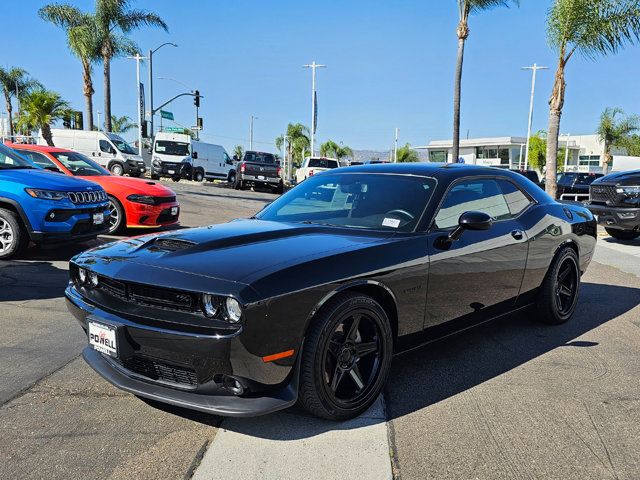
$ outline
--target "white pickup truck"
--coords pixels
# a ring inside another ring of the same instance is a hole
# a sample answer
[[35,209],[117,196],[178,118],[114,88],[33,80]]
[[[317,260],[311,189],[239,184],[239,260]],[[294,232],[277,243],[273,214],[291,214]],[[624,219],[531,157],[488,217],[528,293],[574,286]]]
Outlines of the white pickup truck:
[[316,173],[331,169],[337,168],[340,166],[340,162],[336,159],[323,157],[307,157],[302,164],[301,167],[296,170],[296,183],[298,184]]

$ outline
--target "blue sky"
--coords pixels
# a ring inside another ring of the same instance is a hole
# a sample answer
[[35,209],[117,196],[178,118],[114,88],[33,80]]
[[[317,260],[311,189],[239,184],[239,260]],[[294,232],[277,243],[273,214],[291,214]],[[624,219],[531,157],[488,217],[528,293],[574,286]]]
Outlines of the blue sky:
[[[298,2],[287,0],[195,1],[136,1],[133,5],[159,13],[169,25],[169,33],[145,28],[132,34],[144,52],[168,40],[178,44],[179,48],[165,47],[154,56],[154,96],[157,103],[185,90],[181,85],[157,77],[171,77],[201,91],[205,129],[201,137],[230,149],[237,144],[247,146],[250,114],[256,115],[254,141],[260,149],[274,150],[273,140],[291,122],[310,123],[310,71],[300,67],[314,60],[329,67],[318,72],[319,113],[317,142],[332,139],[359,149],[387,149],[392,145],[395,126],[400,129],[400,142],[422,145],[433,139],[451,138],[453,77],[456,51],[455,29],[457,21],[455,0],[369,0]],[[547,103],[557,59],[545,40],[545,17],[549,0],[522,0],[520,8],[499,9],[473,17],[465,57],[461,132],[474,136],[525,135],[529,100],[530,73],[519,69],[534,62],[553,68],[539,75],[535,107],[534,130],[547,128]],[[58,91],[78,109],[83,109],[81,66],[67,49],[63,32],[39,19],[36,11],[47,1],[23,0],[7,19],[0,44],[0,63],[24,67],[49,88]],[[594,132],[600,112],[607,106],[619,106],[629,113],[640,112],[640,67],[638,47],[628,47],[618,55],[592,61],[574,58],[568,68],[566,106],[561,128],[562,133],[581,134]],[[112,66],[112,108],[114,114],[135,117],[135,68],[133,60],[116,59]],[[192,100],[186,97],[170,106],[179,124],[192,125],[194,114]],[[95,106],[102,112],[102,66],[95,69]],[[75,5],[88,11],[94,6],[90,0],[69,0]]]

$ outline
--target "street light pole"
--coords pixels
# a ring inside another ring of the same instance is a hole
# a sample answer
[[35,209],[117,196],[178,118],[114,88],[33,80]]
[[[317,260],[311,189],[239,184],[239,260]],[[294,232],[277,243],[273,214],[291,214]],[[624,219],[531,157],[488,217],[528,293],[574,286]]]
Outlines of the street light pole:
[[141,90],[140,75],[140,61],[146,58],[137,54],[132,57],[127,57],[136,60],[136,78],[137,84],[138,124],[138,154],[142,156],[143,149],[142,138],[142,124],[144,112],[141,104],[142,100],[141,96],[142,94]]
[[98,131],[102,131],[101,124],[101,112],[99,111],[97,111],[97,116],[98,124],[97,122]]
[[166,42],[154,49],[150,49],[148,53],[148,77],[149,87],[150,119],[150,135],[152,139],[154,134],[153,95],[153,54],[161,48],[166,45],[171,45],[178,48],[178,45],[170,42]]
[[565,155],[565,159],[563,168],[563,172],[566,173],[568,159],[569,141],[570,134],[567,133],[567,134],[562,135],[566,137]]
[[303,65],[303,68],[312,68],[312,86],[311,107],[311,123],[310,142],[311,156],[314,156],[314,145],[315,141],[316,121],[316,68],[326,68],[326,65],[316,64],[314,60],[311,64]]
[[255,119],[259,119],[259,117],[252,115],[251,116],[250,122],[249,141],[249,150],[252,151],[253,149],[253,130],[254,121]]
[[535,62],[532,66],[528,67],[522,67],[522,70],[532,70],[532,81],[530,103],[528,122],[527,138],[525,156],[525,170],[529,169],[528,168],[529,151],[530,143],[533,115],[534,101],[536,78],[538,70],[545,70],[549,67],[538,66]]
[[397,163],[397,159],[398,143],[398,137],[399,129],[397,128],[395,128],[395,133],[394,152],[394,163]]

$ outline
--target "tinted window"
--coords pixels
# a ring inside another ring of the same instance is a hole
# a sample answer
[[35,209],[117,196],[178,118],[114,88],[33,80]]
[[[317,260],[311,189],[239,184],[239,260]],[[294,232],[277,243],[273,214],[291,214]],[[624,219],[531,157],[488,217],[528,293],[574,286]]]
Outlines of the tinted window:
[[25,157],[30,160],[34,163],[43,168],[49,168],[53,167],[57,169],[58,167],[48,158],[44,154],[37,152],[25,150],[15,150]]
[[449,191],[435,219],[437,228],[445,229],[457,226],[459,218],[462,214],[468,211],[480,211],[488,214],[495,220],[500,220],[512,217],[507,202],[496,180],[490,179],[475,179],[458,183]]
[[76,152],[52,152],[52,155],[70,171],[73,175],[86,176],[93,176],[110,175],[110,173],[108,172],[95,162],[91,160],[83,155]]
[[328,169],[337,168],[338,166],[338,162],[334,160],[322,159],[310,158],[312,159],[309,159],[308,167],[323,168]]
[[531,202],[527,196],[515,185],[511,182],[506,180],[501,180],[498,182],[505,198],[509,211],[512,216],[517,216],[528,207]]
[[312,176],[268,206],[256,216],[261,219],[273,221],[315,223],[366,229],[404,231],[412,231],[419,221],[432,193],[435,182],[432,178],[396,175],[354,174],[344,173]]

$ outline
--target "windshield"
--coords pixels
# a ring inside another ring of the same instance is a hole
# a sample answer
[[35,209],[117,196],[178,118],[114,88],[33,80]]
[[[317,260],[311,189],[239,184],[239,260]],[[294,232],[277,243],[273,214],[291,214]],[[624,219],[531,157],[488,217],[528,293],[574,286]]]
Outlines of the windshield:
[[125,140],[118,136],[113,136],[109,138],[116,147],[120,152],[127,154],[137,154],[138,152],[131,147]]
[[52,157],[53,156],[66,168],[75,176],[101,176],[110,175],[110,173],[93,161],[83,155],[76,152],[51,152]]
[[602,174],[586,173],[565,173],[558,181],[559,184],[566,185],[573,185],[571,184],[580,185],[589,185],[598,178],[603,176]]
[[319,224],[376,230],[411,231],[416,227],[429,200],[436,182],[434,178],[387,174],[376,174],[332,173],[310,177],[261,211],[256,217],[262,220]]
[[39,168],[36,165],[25,158],[4,145],[0,144],[0,170],[11,169],[22,169]]
[[167,155],[181,156],[182,157],[190,155],[189,148],[189,144],[185,142],[166,141],[160,140],[155,141],[155,152]]

